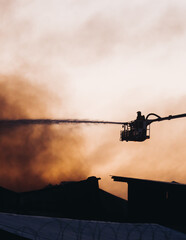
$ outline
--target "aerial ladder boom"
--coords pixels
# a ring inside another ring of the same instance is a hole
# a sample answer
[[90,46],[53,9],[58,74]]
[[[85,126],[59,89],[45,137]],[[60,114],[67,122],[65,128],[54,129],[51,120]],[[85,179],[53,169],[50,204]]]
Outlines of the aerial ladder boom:
[[[156,114],[152,113],[151,113],[149,114],[148,114],[146,118],[149,123],[149,124],[153,122],[160,121],[169,120],[173,119],[186,117],[186,114],[172,115],[167,116],[169,117],[162,117],[164,118],[161,117]],[[148,120],[148,117],[152,115],[158,117],[155,119]]]

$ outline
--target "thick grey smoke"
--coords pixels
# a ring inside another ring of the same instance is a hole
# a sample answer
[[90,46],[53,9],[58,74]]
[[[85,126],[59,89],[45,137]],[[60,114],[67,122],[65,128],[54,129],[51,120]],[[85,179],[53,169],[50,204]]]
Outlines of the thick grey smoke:
[[[26,125],[14,124],[12,125],[0,124],[0,158],[1,162],[0,175],[0,185],[18,191],[29,190],[39,188],[51,183],[58,183],[64,180],[79,180],[87,177],[89,172],[87,167],[84,163],[83,153],[82,149],[84,142],[80,129],[66,126],[36,125]],[[10,119],[29,118],[49,115],[50,111],[47,106],[50,101],[50,93],[32,84],[27,80],[19,76],[0,76],[0,119]]]

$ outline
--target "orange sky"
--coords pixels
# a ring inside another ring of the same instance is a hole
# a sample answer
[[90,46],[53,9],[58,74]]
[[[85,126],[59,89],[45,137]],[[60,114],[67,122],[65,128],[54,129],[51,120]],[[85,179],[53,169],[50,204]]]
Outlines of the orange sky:
[[[5,76],[19,75],[28,83],[36,84],[40,88],[48,91],[58,99],[56,104],[53,97],[48,97],[46,102],[47,114],[43,117],[93,119],[123,121],[133,120],[136,116],[136,111],[141,110],[145,115],[150,112],[154,112],[162,116],[173,114],[185,113],[186,87],[185,77],[186,73],[185,63],[186,53],[186,18],[185,14],[186,6],[185,1],[169,0],[115,1],[81,0],[77,1],[45,0],[0,0],[0,7],[0,75]],[[131,143],[119,142],[120,126],[81,126],[81,135],[84,140],[81,146],[83,150],[83,160],[88,170],[87,175],[95,175],[102,178],[100,184],[103,188],[121,196],[122,186],[111,181],[110,174],[170,181],[178,181],[186,183],[186,178],[185,174],[186,166],[184,162],[186,157],[185,142],[185,134],[186,130],[185,119],[152,124],[151,139],[143,143]],[[11,81],[17,84],[15,79],[11,77]],[[2,78],[1,76],[0,81],[7,81]]]

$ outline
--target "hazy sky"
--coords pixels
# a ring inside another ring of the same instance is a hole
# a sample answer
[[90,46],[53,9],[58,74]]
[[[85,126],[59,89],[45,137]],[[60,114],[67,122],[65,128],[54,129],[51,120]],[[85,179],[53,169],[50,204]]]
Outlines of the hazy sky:
[[[29,82],[39,84],[41,88],[48,89],[59,98],[58,105],[51,110],[51,117],[128,121],[134,119],[139,109],[146,115],[151,111],[163,116],[171,114],[177,114],[186,112],[185,104],[186,96],[186,14],[186,0],[137,0],[129,1],[121,0],[115,1],[93,0],[0,0],[0,75],[20,74]],[[185,140],[186,127],[185,119],[181,119],[152,125],[152,139],[143,143],[125,143],[119,142],[119,136],[120,126],[82,126],[82,135],[86,140],[84,146],[85,162],[90,168],[90,173],[102,178],[101,187],[118,194],[119,183],[112,183],[109,177],[110,174],[171,181],[175,180],[185,182],[186,159]]]

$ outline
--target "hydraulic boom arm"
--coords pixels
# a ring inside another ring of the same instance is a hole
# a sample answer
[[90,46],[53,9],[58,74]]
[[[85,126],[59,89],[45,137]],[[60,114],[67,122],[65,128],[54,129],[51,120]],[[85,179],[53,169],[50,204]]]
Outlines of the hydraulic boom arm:
[[[173,119],[186,117],[186,113],[177,115],[170,115],[167,117],[163,117],[163,118],[153,113],[151,113],[147,115],[146,119],[149,125],[150,124],[153,122],[160,121],[169,120]],[[158,117],[155,119],[149,119],[148,121],[148,117],[153,116],[151,115]]]

